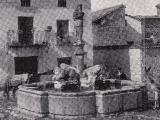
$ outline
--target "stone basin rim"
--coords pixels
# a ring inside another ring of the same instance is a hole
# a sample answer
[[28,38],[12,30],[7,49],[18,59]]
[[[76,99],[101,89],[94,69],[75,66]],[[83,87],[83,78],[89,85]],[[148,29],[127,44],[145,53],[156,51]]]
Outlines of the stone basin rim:
[[28,87],[21,87],[20,86],[19,91],[24,91],[28,93],[44,96],[52,95],[55,96],[84,96],[88,95],[86,96],[100,95],[100,94],[104,95],[107,94],[105,95],[110,94],[116,94],[120,93],[133,92],[140,91],[141,87],[142,86],[136,86],[132,87],[131,85],[131,88],[124,88],[122,87],[121,89],[103,90],[105,91],[101,90],[103,91],[99,90],[90,90],[89,92],[89,90],[77,92],[67,92],[53,91],[55,92],[51,91],[41,91]]
[[24,92],[25,91],[27,93],[35,94],[35,95],[48,96],[48,95],[47,91],[40,91],[32,89],[26,88],[21,88],[18,90]]
[[76,92],[53,92],[49,91],[48,94],[48,95],[55,96],[92,96],[96,94],[95,91],[92,90],[90,91]]
[[132,88],[128,89],[120,89],[110,90],[106,90],[102,91],[98,90],[94,91],[96,92],[96,94],[106,95],[109,94],[107,95],[111,94],[109,95],[113,94],[117,94],[131,92],[135,92],[140,91],[141,88]]

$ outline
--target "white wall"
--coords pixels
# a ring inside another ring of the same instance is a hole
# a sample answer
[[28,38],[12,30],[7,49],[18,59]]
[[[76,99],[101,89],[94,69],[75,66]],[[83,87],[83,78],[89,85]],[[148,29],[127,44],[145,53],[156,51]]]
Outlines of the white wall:
[[131,76],[131,80],[135,81],[142,82],[142,73],[143,75],[142,71],[143,73],[142,69],[143,71],[142,66],[142,53],[141,49],[135,48],[131,49],[129,49],[130,63],[130,68]]

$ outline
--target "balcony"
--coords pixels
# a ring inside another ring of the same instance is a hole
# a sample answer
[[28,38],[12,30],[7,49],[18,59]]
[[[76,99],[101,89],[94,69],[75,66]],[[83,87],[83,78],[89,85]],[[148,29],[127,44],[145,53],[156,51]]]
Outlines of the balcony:
[[[33,37],[28,37],[28,39],[25,38],[25,42],[23,39],[22,41],[23,37],[20,38],[20,35],[21,31],[13,30],[8,30],[7,35],[7,46],[10,48],[20,48],[33,47],[40,48],[38,47],[43,47],[47,46],[50,40],[50,36],[51,36],[50,32],[46,31],[40,31],[38,30],[31,33],[33,34],[29,34]],[[27,36],[26,34],[25,37]]]
[[7,44],[8,48],[42,48],[46,47],[50,45],[50,47],[56,46],[61,47],[65,46],[65,47],[69,46],[68,47],[74,46],[72,45],[75,40],[76,39],[72,36],[67,35],[63,37],[64,38],[58,36],[57,33],[55,33],[51,31],[43,30],[45,31],[35,30],[32,32],[32,36],[31,39],[26,40],[29,42],[24,42],[20,39],[19,35],[21,32],[22,31],[14,30],[8,30],[7,35]]

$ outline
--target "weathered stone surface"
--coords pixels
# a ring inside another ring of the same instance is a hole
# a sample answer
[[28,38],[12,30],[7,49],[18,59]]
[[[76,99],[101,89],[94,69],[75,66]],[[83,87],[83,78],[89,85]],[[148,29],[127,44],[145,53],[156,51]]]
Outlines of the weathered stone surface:
[[[103,17],[101,21],[104,21],[104,23],[100,22],[101,23],[94,23],[93,26],[93,33],[94,45],[99,46],[116,45],[122,45],[126,44],[126,42],[124,38],[125,38],[125,8],[123,7],[117,11],[115,11],[105,17]],[[112,19],[114,20],[109,20]]]
[[138,109],[142,109],[143,105],[143,93],[144,92],[141,91],[137,92],[138,96],[137,101],[137,105]]
[[122,69],[127,76],[128,77],[132,76],[131,75],[130,70],[130,61],[129,54],[129,50],[128,48],[124,49],[126,48],[122,49],[108,49],[94,50],[94,64],[104,64],[109,63],[107,64],[109,68],[115,68],[115,64],[118,67],[122,68]]
[[125,111],[133,109],[136,109],[138,106],[137,100],[138,98],[138,93],[136,92],[130,92],[128,93],[122,94],[122,98],[123,102],[122,105],[123,103],[123,110]]
[[96,100],[97,98],[97,110],[99,114],[106,114],[120,111],[121,107],[120,108],[121,102],[121,96],[117,94],[113,94],[115,95],[104,95],[106,96],[101,95],[97,95]]
[[96,103],[95,92],[90,91],[92,92],[69,93],[49,93],[49,108],[50,114],[52,117],[59,118],[63,117],[72,118],[72,117],[77,118],[92,116],[95,116],[96,114]]
[[119,89],[115,90],[99,91],[96,92],[96,101],[97,109],[97,113],[103,116],[107,114],[118,112],[126,111],[129,110],[142,108],[142,102],[143,104],[142,97],[142,91],[138,87],[132,88],[131,86],[129,87],[122,87],[122,89],[118,90]]
[[20,111],[24,109],[26,111],[31,112],[35,114],[41,114],[43,117],[43,115],[47,115],[49,113],[48,106],[48,94],[44,92],[39,91],[31,89],[28,89],[24,87],[22,89],[21,87],[18,91],[17,96],[17,104]]
[[18,96],[17,102],[18,106],[17,110],[24,114],[25,115],[29,114],[32,118],[39,117],[43,117],[48,115],[54,118],[80,119],[83,118],[94,117],[97,115],[104,116],[111,113],[121,112],[130,110],[135,109],[142,108],[143,106],[143,98],[141,86],[123,86],[122,89],[115,89],[103,91],[93,91],[71,92],[60,92],[52,90],[47,93],[43,91],[39,91],[34,88],[25,87],[21,87],[19,88],[17,98]]

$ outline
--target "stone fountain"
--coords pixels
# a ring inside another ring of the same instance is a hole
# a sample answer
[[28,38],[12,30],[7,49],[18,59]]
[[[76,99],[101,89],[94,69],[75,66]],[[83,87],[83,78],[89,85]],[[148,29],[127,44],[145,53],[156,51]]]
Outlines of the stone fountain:
[[[44,90],[39,89],[38,85],[33,85],[21,86],[18,91],[17,96],[17,108],[16,108],[14,113],[21,113],[21,115],[23,115],[27,117],[35,118],[40,117],[46,117],[50,116],[52,118],[61,118],[65,119],[65,118],[73,120],[74,119],[83,119],[94,118],[100,115],[100,116],[104,116],[109,114],[112,113],[125,111],[137,109],[142,109],[143,107],[145,97],[145,88],[143,84],[137,84],[131,81],[126,81],[122,82],[117,83],[123,87],[111,89],[100,91],[102,90],[93,90],[95,89],[87,90],[83,90],[76,92],[71,91],[67,92],[54,89],[54,86],[51,90],[51,88]],[[82,11],[82,5],[78,5],[75,11],[74,12],[73,16],[75,23],[75,28],[76,42],[74,43],[75,49],[76,47],[75,53],[77,61],[78,70],[80,74],[83,72],[84,68],[84,54],[85,56],[84,47],[85,43],[82,38],[83,34],[83,18],[84,14]],[[116,80],[106,80],[110,83],[117,85]],[[46,83],[47,85],[53,83]]]

